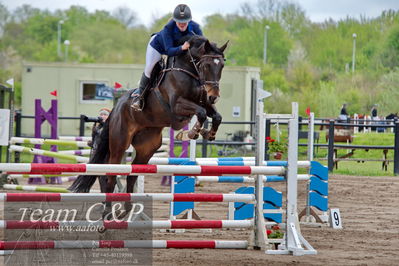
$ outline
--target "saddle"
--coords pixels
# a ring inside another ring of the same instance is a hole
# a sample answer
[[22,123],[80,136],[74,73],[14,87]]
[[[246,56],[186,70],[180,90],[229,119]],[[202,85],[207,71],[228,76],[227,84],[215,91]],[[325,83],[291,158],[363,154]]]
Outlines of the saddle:
[[165,73],[164,70],[167,69],[168,63],[171,58],[172,57],[164,56],[155,64],[155,65],[151,73],[150,82],[149,81],[150,88],[154,88],[158,86],[161,83]]
[[150,91],[158,86],[162,80],[164,75],[164,71],[162,70],[166,69],[166,65],[165,60],[166,59],[162,58],[154,65],[154,67],[151,73],[149,81],[143,91],[141,92],[139,88],[134,89],[130,92],[130,96],[131,98],[140,97],[142,102],[142,106],[141,109],[143,109],[146,104],[147,97],[146,97],[150,92]]
[[193,78],[198,78],[190,72],[183,69],[173,67],[174,63],[175,57],[169,57],[165,55],[155,64],[155,65],[151,73],[150,81],[149,84],[151,88],[152,89],[159,86],[163,79],[165,75],[165,73],[171,70],[176,70],[185,72],[189,75],[195,77]]

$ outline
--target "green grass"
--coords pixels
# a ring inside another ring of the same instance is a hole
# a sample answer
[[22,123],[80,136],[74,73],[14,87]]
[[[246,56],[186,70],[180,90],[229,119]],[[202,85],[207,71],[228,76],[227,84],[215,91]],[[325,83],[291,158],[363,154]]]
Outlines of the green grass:
[[[382,169],[382,162],[373,162],[367,161],[363,162],[351,161],[340,161],[338,164],[338,169],[334,169],[333,173],[349,175],[370,176],[393,176],[393,162],[389,163],[387,171]],[[378,133],[372,132],[370,133],[359,133],[355,134],[353,141],[350,145],[385,146],[394,146],[394,133]],[[357,149],[351,158],[356,159],[383,159],[383,150],[373,150],[371,149],[367,151],[363,149]],[[327,157],[327,149],[323,148],[315,149],[315,160],[320,159],[319,161],[324,164],[328,164],[326,160],[320,160]],[[326,132],[321,132],[320,137],[320,144],[327,144],[325,135],[329,133]],[[339,149],[338,154],[339,157],[347,154],[351,150]],[[387,157],[392,160],[394,156],[394,150],[388,150]],[[347,143],[339,143],[344,145]]]
[[[351,161],[340,161],[338,164],[338,169],[334,169],[333,173],[346,175],[367,176],[393,176],[393,162],[389,163],[387,171],[382,169],[382,162],[373,162],[367,161],[363,162]],[[366,145],[371,146],[375,145],[382,146],[394,146],[394,133],[378,133],[373,132],[369,133],[356,133],[352,145]],[[352,157],[352,158],[369,159],[383,159],[383,150],[371,150],[357,149]],[[315,160],[318,161],[324,165],[327,165],[327,148],[315,148]],[[299,147],[298,152],[298,160],[307,160],[307,147]],[[326,137],[327,131],[322,131],[320,133],[319,144],[327,144]],[[286,140],[287,132],[286,128],[282,128],[280,140]],[[393,160],[394,150],[389,150],[387,155],[389,159]],[[341,156],[349,152],[345,149],[340,149],[337,156]],[[275,130],[272,130],[271,135],[272,138],[276,139],[276,134]],[[299,143],[307,143],[307,139],[301,139]],[[282,160],[287,159],[287,154],[284,154]],[[338,143],[342,145],[347,143]],[[216,155],[212,154],[212,156],[217,157]]]
[[[388,165],[388,171],[382,170],[382,162],[366,162],[362,163],[362,162],[358,163],[354,161],[347,161],[343,162],[341,161],[338,165],[338,169],[334,169],[333,173],[336,174],[350,175],[359,176],[394,176],[393,171],[393,162]],[[321,163],[326,164],[326,161],[321,161]]]

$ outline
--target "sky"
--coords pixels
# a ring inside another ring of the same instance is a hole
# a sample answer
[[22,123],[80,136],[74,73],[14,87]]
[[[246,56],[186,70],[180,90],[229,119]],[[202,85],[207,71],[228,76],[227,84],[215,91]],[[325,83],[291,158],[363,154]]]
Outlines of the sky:
[[[193,20],[203,24],[203,18],[214,13],[229,14],[234,13],[240,10],[240,6],[244,3],[250,3],[256,6],[257,0],[159,0],[149,0],[145,1],[131,0],[0,0],[9,10],[13,10],[17,7],[26,4],[42,9],[48,9],[52,11],[59,9],[67,9],[72,5],[78,5],[86,7],[90,11],[95,11],[96,9],[112,11],[121,6],[128,7],[136,12],[138,16],[139,23],[148,26],[153,20],[173,11],[174,7],[178,4],[183,3],[187,4],[191,8],[193,15]],[[296,2],[304,9],[308,18],[315,22],[322,22],[327,19],[331,18],[335,20],[343,19],[349,16],[355,18],[362,16],[369,18],[377,17],[383,10],[392,9],[399,10],[399,0],[292,0],[289,2]]]

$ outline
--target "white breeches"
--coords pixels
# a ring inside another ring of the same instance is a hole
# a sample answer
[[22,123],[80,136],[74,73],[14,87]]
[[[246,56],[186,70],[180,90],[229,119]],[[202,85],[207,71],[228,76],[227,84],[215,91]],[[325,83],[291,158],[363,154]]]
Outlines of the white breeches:
[[146,65],[144,71],[145,76],[149,78],[150,78],[151,74],[152,71],[155,65],[161,58],[161,54],[150,45],[151,41],[155,38],[156,35],[155,35],[151,37],[149,42],[148,43],[146,53]]

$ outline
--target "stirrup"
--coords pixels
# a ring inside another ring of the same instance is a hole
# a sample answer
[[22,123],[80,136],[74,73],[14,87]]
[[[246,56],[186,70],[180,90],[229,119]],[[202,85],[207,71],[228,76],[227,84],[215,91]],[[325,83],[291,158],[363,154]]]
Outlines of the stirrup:
[[131,97],[133,97],[133,104],[132,102],[131,106],[134,110],[135,111],[142,111],[143,109],[142,103],[143,101],[143,97],[139,94],[132,94]]

